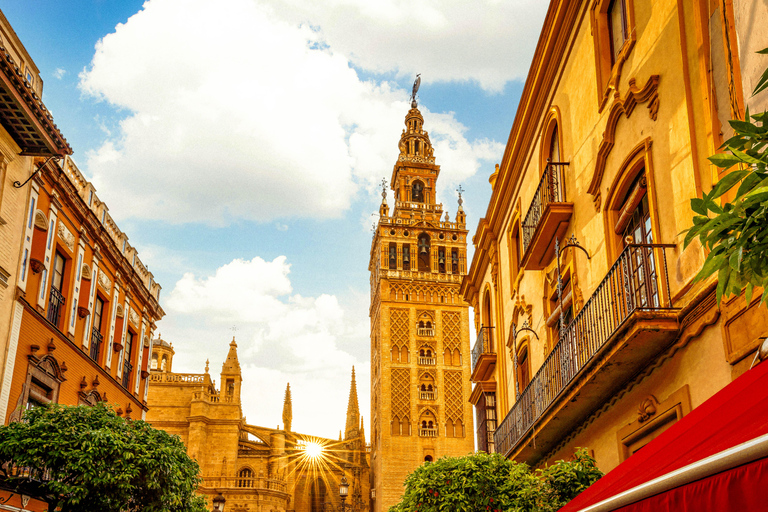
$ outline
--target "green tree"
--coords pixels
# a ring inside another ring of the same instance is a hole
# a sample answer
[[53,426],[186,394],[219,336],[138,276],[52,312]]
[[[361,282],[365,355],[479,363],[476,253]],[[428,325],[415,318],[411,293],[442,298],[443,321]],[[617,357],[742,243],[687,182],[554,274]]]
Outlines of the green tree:
[[26,412],[23,421],[0,427],[0,481],[3,487],[41,499],[49,504],[49,510],[72,511],[87,510],[109,512],[135,511],[162,512],[201,512],[207,510],[204,499],[194,494],[199,481],[197,463],[187,456],[184,445],[178,437],[154,428],[144,421],[120,418],[109,406],[102,403],[94,407],[53,405],[35,408]]
[[[686,248],[696,237],[709,252],[696,280],[701,281],[717,273],[716,297],[719,304],[723,296],[738,294],[746,288],[746,298],[750,303],[755,287],[763,289],[761,302],[765,302],[768,297],[768,150],[768,112],[752,115],[747,111],[744,120],[734,120],[728,121],[735,134],[720,147],[725,151],[712,156],[708,159],[718,167],[725,170],[733,169],[716,184],[711,191],[691,200],[691,207],[696,214],[693,219],[693,225],[687,232],[684,243]],[[768,69],[765,69],[752,95],[756,95],[768,87]],[[723,204],[722,196],[738,186],[733,199]],[[768,54],[768,48],[757,53]]]
[[401,502],[390,508],[390,512],[435,512],[439,511],[462,512],[502,511],[529,512],[537,511],[546,512],[557,510],[602,476],[593,459],[582,449],[578,449],[572,462],[559,461],[545,468],[532,471],[527,464],[510,461],[498,454],[477,453],[463,457],[444,457],[433,463],[425,463],[408,476],[405,482],[406,490]]

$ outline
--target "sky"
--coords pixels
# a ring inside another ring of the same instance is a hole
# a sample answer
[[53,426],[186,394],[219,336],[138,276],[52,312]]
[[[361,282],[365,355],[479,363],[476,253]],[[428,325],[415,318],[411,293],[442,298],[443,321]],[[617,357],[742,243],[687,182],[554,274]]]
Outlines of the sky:
[[213,379],[218,376],[232,337],[236,337],[243,378],[243,412],[249,423],[264,426],[280,425],[285,386],[291,383],[295,432],[333,438],[344,428],[352,366],[356,371],[361,413],[370,432],[369,255],[382,178],[390,178],[415,76],[422,74],[418,100],[441,169],[437,201],[455,218],[458,186],[462,185],[471,236],[491,197],[488,177],[502,156],[548,3],[542,0],[147,0],[2,0],[1,8],[37,65],[44,83],[43,99],[73,149],[73,158],[163,289],[160,302],[166,314],[155,331],[175,347],[174,372],[201,373],[209,359]]

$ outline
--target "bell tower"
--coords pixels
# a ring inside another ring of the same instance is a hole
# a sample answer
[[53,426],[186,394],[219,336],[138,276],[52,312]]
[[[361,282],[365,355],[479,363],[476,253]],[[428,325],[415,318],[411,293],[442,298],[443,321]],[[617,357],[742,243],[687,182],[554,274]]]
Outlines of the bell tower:
[[401,499],[405,477],[422,463],[446,456],[466,455],[474,450],[472,411],[470,402],[470,362],[468,305],[458,291],[466,270],[467,228],[460,195],[455,222],[436,200],[436,183],[440,173],[428,133],[423,129],[424,119],[416,103],[417,80],[399,144],[399,153],[389,184],[394,192],[395,204],[390,217],[384,188],[379,221],[374,234],[369,263],[371,286],[371,384],[372,500],[375,512],[384,512]]

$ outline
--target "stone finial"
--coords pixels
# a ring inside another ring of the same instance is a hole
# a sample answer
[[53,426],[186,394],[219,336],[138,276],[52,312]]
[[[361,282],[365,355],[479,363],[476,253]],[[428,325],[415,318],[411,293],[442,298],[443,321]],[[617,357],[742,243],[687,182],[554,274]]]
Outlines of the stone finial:
[[283,413],[282,417],[284,426],[284,430],[290,432],[292,423],[292,400],[290,388],[290,384],[288,382],[285,393]]

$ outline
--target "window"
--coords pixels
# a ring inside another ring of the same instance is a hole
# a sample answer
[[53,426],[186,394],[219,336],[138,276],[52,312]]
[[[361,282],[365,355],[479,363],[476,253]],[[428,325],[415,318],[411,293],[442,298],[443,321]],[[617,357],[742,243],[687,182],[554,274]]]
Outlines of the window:
[[524,345],[519,350],[517,354],[517,372],[519,387],[519,391],[521,394],[530,382],[530,364],[528,354],[528,346]]
[[65,261],[64,257],[57,251],[54,258],[52,281],[50,293],[47,318],[53,325],[58,327],[61,313],[64,309],[65,299],[62,292],[62,288],[64,283]]
[[397,269],[397,245],[394,243],[389,243],[389,269]]
[[438,268],[440,273],[446,273],[446,265],[445,248],[443,247],[439,247],[438,250]]
[[430,237],[425,233],[421,233],[418,238],[418,249],[419,253],[418,264],[418,270],[421,272],[428,272],[431,270],[430,259]]
[[151,368],[152,370],[156,370],[158,366],[158,357],[157,353],[153,353],[152,355]]
[[246,488],[250,488],[254,487],[253,476],[253,471],[249,468],[242,468],[238,473],[237,487]]
[[624,206],[619,214],[619,219],[615,228],[617,232],[621,229],[623,247],[631,245],[629,258],[630,266],[630,278],[634,295],[634,302],[638,307],[659,306],[659,295],[656,276],[656,269],[652,249],[640,244],[653,244],[652,222],[648,200],[645,175],[642,171],[629,190],[623,202]]
[[413,202],[424,202],[424,184],[419,180],[415,180],[412,186],[412,194],[411,194]]
[[310,512],[322,512],[325,510],[327,497],[326,488],[325,484],[321,478],[317,478],[312,485],[310,492]]
[[623,65],[633,48],[636,38],[635,30],[633,0],[595,0],[592,7],[591,19],[595,56],[598,101],[600,112],[605,107],[613,96],[619,82]]
[[52,355],[48,354],[40,358],[35,355],[28,356],[29,360],[27,375],[17,402],[16,408],[9,418],[9,422],[20,421],[25,411],[44,404],[53,403],[58,403],[60,384],[65,380],[62,369],[56,359]]
[[124,353],[124,363],[122,378],[122,383],[123,387],[128,388],[130,384],[130,379],[132,370],[132,366],[131,362],[132,358],[132,353],[134,342],[134,335],[129,329],[126,334]]
[[459,273],[459,254],[458,249],[452,249],[451,254],[451,271],[454,275]]
[[411,266],[410,265],[410,245],[408,244],[404,244],[402,248],[403,255],[403,259],[402,266],[403,270],[410,270]]
[[626,6],[624,0],[611,0],[607,12],[608,26],[610,38],[611,59],[611,64],[615,64],[618,60],[620,51],[627,38],[626,13]]
[[495,453],[494,433],[496,428],[497,419],[496,418],[496,401],[495,392],[483,392],[476,406],[477,432],[478,450],[488,453]]
[[93,320],[93,324],[91,336],[90,355],[91,359],[97,362],[99,361],[100,348],[103,340],[103,337],[101,333],[102,322],[104,307],[104,301],[97,295],[94,302]]

